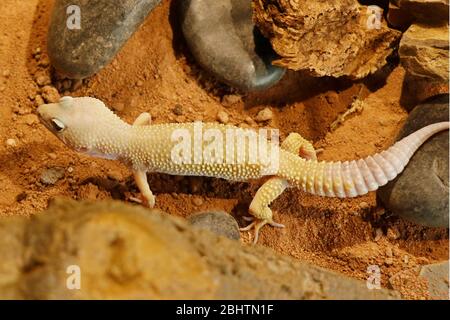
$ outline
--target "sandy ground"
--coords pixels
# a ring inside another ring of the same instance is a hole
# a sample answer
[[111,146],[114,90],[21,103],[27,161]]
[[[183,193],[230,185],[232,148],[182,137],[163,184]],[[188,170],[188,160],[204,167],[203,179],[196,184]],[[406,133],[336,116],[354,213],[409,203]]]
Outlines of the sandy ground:
[[[152,13],[111,64],[95,76],[85,81],[76,90],[68,89],[64,94],[98,97],[114,108],[123,119],[131,123],[142,111],[151,112],[154,123],[194,121],[215,121],[220,110],[229,113],[230,123],[258,128],[257,123],[243,124],[248,116],[253,118],[262,108],[271,107],[275,115],[269,126],[281,129],[282,139],[290,132],[297,132],[313,142],[316,148],[324,148],[319,158],[325,160],[346,160],[366,156],[389,146],[405,120],[407,113],[400,103],[405,70],[393,63],[378,74],[358,83],[333,79],[315,79],[301,73],[289,72],[277,86],[264,92],[244,95],[241,102],[226,109],[221,103],[221,97],[234,91],[215,82],[194,63],[186,48],[170,1],[164,1]],[[31,215],[46,208],[50,199],[59,196],[81,199],[121,199],[138,194],[130,173],[124,166],[116,162],[92,159],[68,150],[37,121],[35,96],[40,92],[35,78],[44,75],[51,75],[55,86],[58,81],[46,61],[46,35],[53,0],[4,0],[2,4],[3,17],[0,21],[0,215]],[[420,227],[396,217],[384,209],[373,193],[354,199],[339,200],[311,196],[296,190],[288,190],[272,206],[277,221],[288,226],[283,230],[264,227],[259,244],[270,247],[279,252],[360,279],[368,278],[367,267],[375,264],[381,268],[383,287],[390,287],[388,279],[401,270],[410,275],[396,287],[407,298],[428,298],[423,285],[415,280],[414,267],[448,259],[448,230]],[[218,179],[151,174],[150,184],[157,197],[157,207],[171,214],[185,216],[202,210],[220,209],[232,213],[241,225],[247,224],[242,218],[252,197],[261,183],[232,183]],[[355,97],[365,100],[363,112],[352,116],[334,131],[330,132],[330,124],[350,106]],[[65,177],[52,186],[40,183],[40,174],[49,167],[62,167],[66,169]],[[251,241],[250,233],[242,233],[244,243]],[[15,139],[16,146],[7,146],[6,139]],[[176,106],[184,111],[178,116],[172,111]]]

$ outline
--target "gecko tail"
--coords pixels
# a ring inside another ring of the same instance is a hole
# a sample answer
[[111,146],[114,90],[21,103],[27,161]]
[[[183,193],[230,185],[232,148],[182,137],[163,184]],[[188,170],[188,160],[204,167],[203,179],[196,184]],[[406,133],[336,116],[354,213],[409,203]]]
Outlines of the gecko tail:
[[449,129],[450,122],[441,122],[429,125],[411,134],[397,142],[386,150],[363,159],[343,162],[316,162],[315,170],[307,170],[310,172],[302,186],[305,191],[321,196],[336,197],[342,198],[359,196],[375,190],[397,177],[403,170],[413,155],[422,144],[435,134],[441,131]]

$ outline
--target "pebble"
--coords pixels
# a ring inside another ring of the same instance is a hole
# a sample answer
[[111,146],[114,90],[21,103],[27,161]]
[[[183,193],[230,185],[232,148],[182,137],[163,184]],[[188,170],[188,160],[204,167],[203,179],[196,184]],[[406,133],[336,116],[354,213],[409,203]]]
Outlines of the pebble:
[[183,108],[180,104],[176,104],[174,108],[173,109],[173,113],[176,115],[183,115],[184,111],[183,113]]
[[121,102],[117,102],[119,103],[116,103],[113,105],[112,106],[113,109],[119,112],[123,111],[125,108],[125,104]]
[[377,228],[375,231],[375,234],[374,241],[377,242],[382,238],[383,234],[383,232],[381,228]]
[[50,65],[50,61],[49,61],[48,57],[46,57],[42,59],[41,58],[38,64],[40,66],[44,68],[48,67]]
[[30,126],[39,122],[38,118],[36,114],[27,114],[22,117],[23,124],[24,123]]
[[36,82],[40,87],[51,84],[51,80],[49,76],[45,75],[38,75],[36,78]]
[[35,103],[35,107],[36,105],[37,107],[43,104],[45,104],[45,102],[42,96],[40,95],[36,95],[34,99]]
[[96,73],[109,63],[125,43],[147,17],[151,10],[161,1],[159,0],[121,1],[85,1],[79,2],[82,18],[82,25],[81,29],[67,30],[67,17],[66,10],[67,6],[73,4],[73,0],[61,0],[55,2],[48,32],[48,49],[50,61],[57,71],[68,78],[81,79],[88,77]]
[[235,240],[239,240],[240,236],[239,227],[237,222],[234,217],[227,213],[222,211],[209,211],[192,215],[187,218],[191,225],[197,228],[207,230],[221,236],[224,236],[230,239]]
[[248,0],[223,0],[219,1],[201,0],[192,0],[188,1],[179,1],[181,16],[181,27],[188,46],[197,62],[205,69],[219,80],[231,86],[244,91],[262,90],[275,85],[283,76],[286,70],[272,65],[272,61],[277,57],[269,41],[263,37],[255,27],[252,17],[252,2]]
[[16,201],[19,202],[20,202],[26,199],[27,198],[27,194],[26,192],[23,192],[19,193],[16,197]]
[[222,98],[221,102],[223,106],[228,107],[232,106],[242,101],[241,96],[233,94],[229,95],[224,95]]
[[9,78],[11,73],[10,72],[9,70],[4,70],[2,74],[5,78]]
[[386,250],[386,256],[389,257],[393,257],[393,252],[391,248],[389,247],[387,247]]
[[53,185],[59,180],[64,177],[65,172],[64,168],[58,167],[54,167],[46,169],[41,173],[40,180],[43,184],[49,185]]
[[48,103],[55,103],[59,101],[60,99],[60,95],[57,89],[51,86],[44,86],[42,89],[42,96],[44,100]]
[[245,122],[246,123],[252,125],[250,124],[254,124],[254,121],[250,116],[246,116],[244,120]]
[[229,119],[229,115],[225,112],[223,111],[219,111],[217,115],[217,118],[220,123],[224,124],[228,123]]
[[70,90],[72,86],[72,81],[70,79],[66,79],[62,81],[62,89],[65,90]]
[[198,197],[194,197],[192,201],[195,206],[201,206],[203,204],[203,200],[202,199]]
[[404,255],[403,258],[403,262],[406,264],[408,264],[410,259],[408,255]]
[[54,160],[58,157],[57,156],[56,154],[52,152],[53,153],[48,153],[48,157],[53,160]]
[[17,143],[15,139],[10,138],[6,140],[6,145],[10,147],[14,147],[17,146]]
[[393,227],[394,228],[388,228],[387,233],[387,238],[390,240],[396,240],[400,238],[400,233],[397,228]]
[[[406,219],[421,225],[432,227],[449,227],[449,134],[448,130],[436,134],[423,144],[414,155],[402,173],[395,179],[377,191],[378,196],[388,210]],[[441,95],[415,107],[410,114],[397,140],[429,124],[444,121],[449,121],[449,95]]]
[[368,209],[370,207],[368,203],[366,202],[361,202],[359,205],[359,207],[363,210]]
[[22,115],[26,115],[31,113],[32,111],[31,107],[25,106],[18,104],[19,105],[15,105],[12,107],[12,111],[17,114]]
[[270,108],[264,108],[263,110],[259,111],[259,112],[255,118],[256,121],[258,122],[262,122],[271,120],[273,117],[273,113]]
[[120,181],[122,180],[122,176],[119,170],[113,169],[109,169],[107,173],[108,180],[109,179],[115,181]]

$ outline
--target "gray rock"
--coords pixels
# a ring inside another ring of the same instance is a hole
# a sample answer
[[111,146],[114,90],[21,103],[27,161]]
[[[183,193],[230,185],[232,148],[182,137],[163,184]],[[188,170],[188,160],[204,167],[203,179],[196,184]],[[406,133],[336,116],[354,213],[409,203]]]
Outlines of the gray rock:
[[419,277],[425,280],[427,284],[429,293],[431,299],[440,299],[445,300],[449,299],[449,264],[448,260],[443,262],[424,266],[420,269]]
[[[449,221],[449,132],[445,131],[435,135],[422,145],[414,155],[404,171],[397,178],[378,190],[378,194],[386,207],[394,213],[419,224],[432,227],[448,227]],[[398,140],[429,124],[445,121],[449,121],[449,95],[440,95],[414,108],[399,135]]]
[[[95,1],[79,0],[57,0],[54,6],[48,36],[48,51],[51,62],[58,71],[69,78],[81,79],[93,75],[110,62],[130,36],[134,33],[152,9],[158,4],[161,0],[135,0],[121,1],[99,0]],[[80,9],[80,27],[78,30],[76,20],[72,19],[72,11],[67,12],[69,5],[77,5]]]
[[270,64],[276,56],[268,40],[263,37],[255,27],[252,18],[251,0],[223,0],[219,1],[199,0],[180,1],[182,21],[182,30],[191,51],[198,63],[221,81],[242,90],[260,90],[270,87],[279,81],[284,74],[285,70]]
[[210,231],[218,235],[224,236],[230,239],[235,240],[239,240],[240,238],[239,226],[235,219],[229,214],[225,212],[221,211],[212,211],[210,212],[205,212],[192,215],[188,219],[192,226]]
[[54,167],[46,169],[41,173],[40,180],[43,184],[49,185],[53,185],[60,179],[64,177],[65,172],[64,168],[58,167]]

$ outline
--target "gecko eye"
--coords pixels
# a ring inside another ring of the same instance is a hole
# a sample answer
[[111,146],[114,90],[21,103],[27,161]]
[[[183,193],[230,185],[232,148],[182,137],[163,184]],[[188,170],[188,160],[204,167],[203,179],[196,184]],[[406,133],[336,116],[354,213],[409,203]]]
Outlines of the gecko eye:
[[60,132],[64,130],[65,129],[65,125],[60,121],[57,119],[52,119],[51,121],[53,129],[57,132]]

